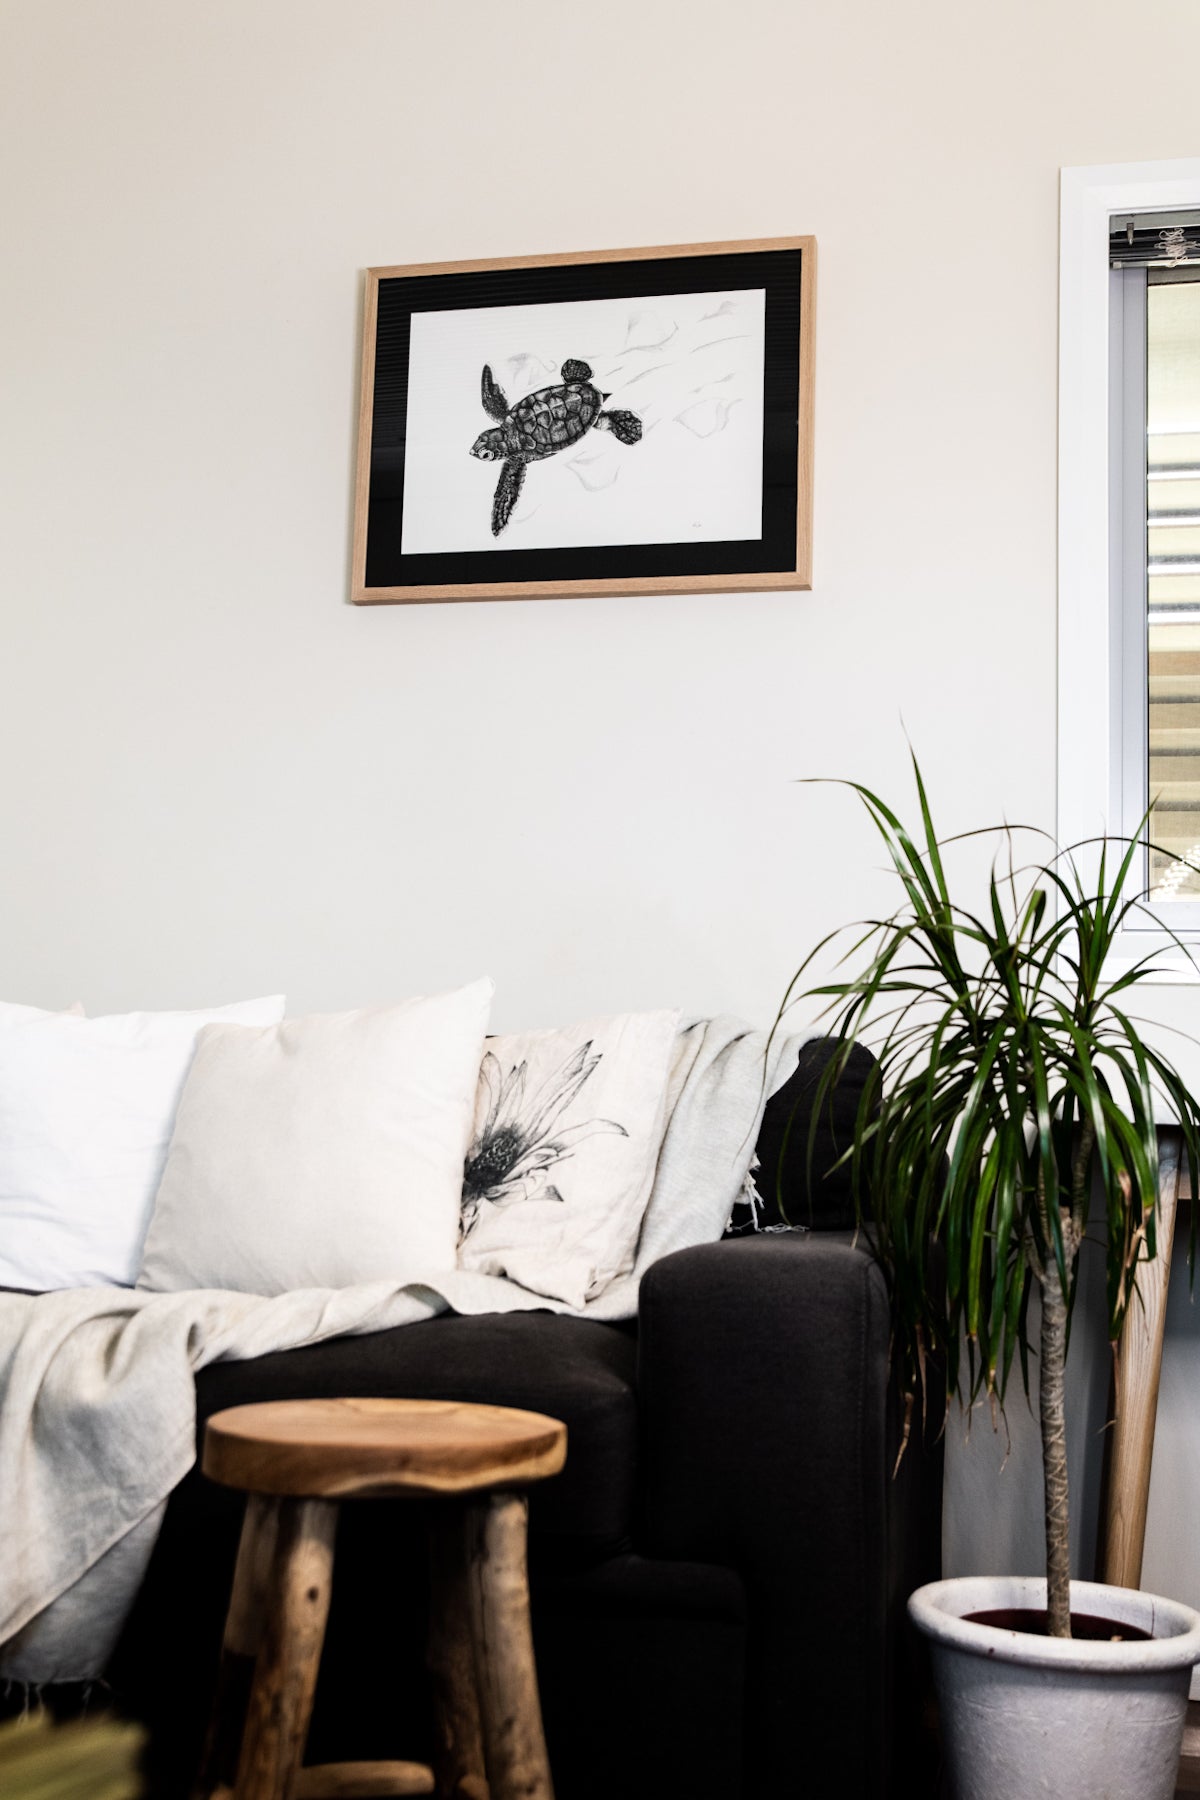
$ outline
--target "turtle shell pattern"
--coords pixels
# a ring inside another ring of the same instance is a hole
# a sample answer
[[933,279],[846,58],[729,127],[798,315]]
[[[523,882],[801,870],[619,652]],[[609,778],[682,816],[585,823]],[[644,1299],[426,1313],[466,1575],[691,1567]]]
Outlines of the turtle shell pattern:
[[501,428],[506,455],[530,461],[544,458],[577,441],[595,421],[601,409],[603,396],[587,381],[577,380],[535,391],[518,402],[507,415]]

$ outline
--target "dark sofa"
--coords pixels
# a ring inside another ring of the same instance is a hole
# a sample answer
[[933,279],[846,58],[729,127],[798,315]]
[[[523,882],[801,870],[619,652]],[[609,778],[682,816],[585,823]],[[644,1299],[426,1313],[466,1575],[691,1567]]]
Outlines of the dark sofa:
[[[812,1229],[747,1233],[665,1258],[647,1274],[637,1324],[611,1326],[544,1313],[437,1318],[405,1329],[207,1368],[197,1379],[200,1424],[217,1409],[254,1400],[345,1394],[428,1396],[507,1403],[555,1414],[570,1430],[566,1471],[532,1495],[530,1552],[535,1634],[547,1734],[559,1800],[749,1800],[932,1792],[921,1764],[922,1673],[903,1618],[906,1593],[939,1573],[941,1457],[939,1445],[914,1443],[893,1480],[900,1407],[889,1375],[887,1298],[879,1270],[853,1236],[845,1175],[807,1181],[807,1121],[814,1081],[831,1047],[806,1045],[795,1073],[769,1104],[758,1144],[768,1223],[776,1224],[775,1175],[789,1119],[795,1118],[780,1177],[790,1219]],[[310,1761],[421,1755],[428,1745],[422,1533],[412,1505],[382,1501],[343,1508],[331,1617],[310,1742]],[[150,1725],[150,1800],[181,1800],[198,1759],[240,1524],[240,1498],[192,1472],[172,1497],[151,1567],[108,1674],[118,1704]],[[870,1060],[856,1051],[820,1133],[813,1169],[824,1171]]]

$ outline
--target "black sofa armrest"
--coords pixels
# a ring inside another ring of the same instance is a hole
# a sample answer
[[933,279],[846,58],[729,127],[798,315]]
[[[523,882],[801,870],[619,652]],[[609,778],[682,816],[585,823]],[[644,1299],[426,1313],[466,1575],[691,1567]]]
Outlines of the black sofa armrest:
[[[902,1406],[889,1366],[889,1308],[882,1272],[850,1234],[796,1232],[751,1237],[690,1249],[665,1257],[646,1274],[640,1298],[639,1404],[643,1427],[646,1550],[654,1556],[731,1565],[743,1575],[749,1606],[747,1757],[750,1796],[903,1794],[912,1776],[921,1683],[903,1617],[907,1592],[940,1572],[941,1448],[913,1441],[894,1479]],[[940,1427],[941,1404],[934,1394],[929,1417]]]

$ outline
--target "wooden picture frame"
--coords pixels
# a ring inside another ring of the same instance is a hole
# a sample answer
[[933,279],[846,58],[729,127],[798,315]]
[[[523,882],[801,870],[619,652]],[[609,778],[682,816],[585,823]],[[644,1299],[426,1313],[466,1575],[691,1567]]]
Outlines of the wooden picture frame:
[[354,519],[352,601],[363,604],[637,593],[811,588],[816,243],[808,236],[378,268],[367,270]]

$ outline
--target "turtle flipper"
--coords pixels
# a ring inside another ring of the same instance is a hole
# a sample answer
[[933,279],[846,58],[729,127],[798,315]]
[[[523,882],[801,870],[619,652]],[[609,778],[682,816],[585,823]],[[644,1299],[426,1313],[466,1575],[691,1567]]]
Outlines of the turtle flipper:
[[568,359],[561,364],[561,377],[564,382],[590,381],[593,371],[587,363],[578,359]]
[[607,429],[622,443],[629,445],[638,443],[642,437],[643,427],[641,419],[633,412],[622,409],[601,412],[596,421],[597,429]]
[[510,458],[504,462],[494,496],[492,514],[492,534],[497,537],[507,524],[518,499],[524,482],[526,463],[518,458]]
[[484,364],[481,380],[481,397],[484,410],[492,417],[503,421],[509,410],[506,398],[502,390],[494,380],[490,366]]

